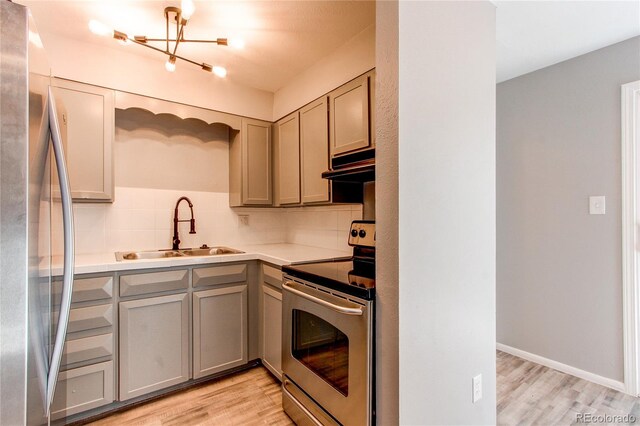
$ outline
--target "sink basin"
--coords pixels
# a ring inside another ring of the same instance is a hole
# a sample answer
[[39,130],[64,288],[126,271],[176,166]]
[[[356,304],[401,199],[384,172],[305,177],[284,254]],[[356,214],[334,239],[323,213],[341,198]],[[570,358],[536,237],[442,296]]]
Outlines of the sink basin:
[[214,247],[212,248],[208,248],[188,249],[180,250],[181,253],[186,256],[208,256],[230,254],[235,254],[244,253],[244,252],[234,249],[226,247]]
[[145,260],[166,258],[183,257],[210,256],[215,256],[229,254],[240,254],[245,252],[239,250],[226,247],[209,247],[203,248],[192,249],[192,248],[176,250],[160,250],[144,251],[122,252],[117,252],[115,253],[117,261],[130,260]]

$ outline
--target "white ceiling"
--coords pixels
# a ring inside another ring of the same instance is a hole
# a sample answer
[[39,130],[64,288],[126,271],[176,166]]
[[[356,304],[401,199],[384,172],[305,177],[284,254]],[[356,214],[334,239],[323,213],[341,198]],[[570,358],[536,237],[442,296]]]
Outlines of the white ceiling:
[[640,34],[640,1],[512,1],[498,0],[493,2],[497,5],[497,82],[504,81],[604,47]]
[[[245,42],[245,48],[241,50],[213,44],[186,44],[179,47],[178,54],[197,61],[225,67],[228,72],[228,79],[239,84],[272,92],[277,91],[294,77],[342,45],[375,22],[375,1],[286,1],[273,0],[227,1],[213,1],[195,0],[196,10],[185,29],[186,39],[214,39],[220,37],[241,37]],[[88,21],[94,19],[129,35],[146,35],[153,38],[165,37],[164,6],[180,6],[180,0],[169,1],[111,0],[107,1],[75,0],[16,0],[31,8],[44,42],[48,32],[113,48],[130,49],[158,60],[161,67],[167,58],[162,54],[137,45],[119,46],[114,39],[95,35],[88,30]],[[178,60],[177,66],[196,67]]]
[[[179,53],[194,60],[227,67],[229,80],[239,84],[272,92],[283,87],[294,77],[375,22],[375,1],[291,1],[273,0],[213,1],[195,0],[196,10],[186,29],[187,38],[241,37],[247,45],[241,50],[215,45],[188,44],[180,47]],[[501,82],[632,37],[640,34],[640,0],[616,1],[534,1],[494,0],[497,8],[497,81]],[[164,63],[163,55],[135,45],[120,46],[112,39],[97,36],[89,32],[87,22],[94,18],[129,35],[165,36],[163,7],[180,4],[180,0],[169,1],[111,0],[17,0],[31,8],[44,39],[48,32],[113,48],[130,49]],[[179,61],[177,66],[193,66]]]

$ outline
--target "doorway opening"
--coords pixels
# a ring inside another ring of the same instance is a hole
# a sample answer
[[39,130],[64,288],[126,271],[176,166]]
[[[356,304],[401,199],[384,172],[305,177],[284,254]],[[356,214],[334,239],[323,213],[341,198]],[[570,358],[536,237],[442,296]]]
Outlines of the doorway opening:
[[624,375],[625,391],[635,396],[640,395],[640,353],[638,349],[640,340],[640,278],[638,272],[640,249],[640,209],[638,205],[640,197],[640,133],[640,80],[622,85],[622,162],[622,215],[623,271],[623,322],[624,344]]

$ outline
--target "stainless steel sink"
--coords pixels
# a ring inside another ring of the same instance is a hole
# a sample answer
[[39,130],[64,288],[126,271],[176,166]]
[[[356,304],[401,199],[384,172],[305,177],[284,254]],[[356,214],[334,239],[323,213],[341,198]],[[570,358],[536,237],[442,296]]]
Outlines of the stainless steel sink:
[[245,252],[227,247],[207,247],[205,248],[192,248],[176,250],[159,250],[145,251],[117,252],[115,253],[117,261],[131,260],[143,260],[167,258],[184,257],[209,256],[214,256],[230,254],[240,254]]
[[229,254],[239,254],[244,252],[234,249],[226,247],[214,247],[212,248],[207,248],[189,249],[179,250],[186,256],[209,256]]

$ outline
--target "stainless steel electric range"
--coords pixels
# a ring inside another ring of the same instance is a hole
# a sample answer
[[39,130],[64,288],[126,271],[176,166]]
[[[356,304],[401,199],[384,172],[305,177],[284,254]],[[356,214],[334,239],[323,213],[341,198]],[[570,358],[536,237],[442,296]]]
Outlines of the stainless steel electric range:
[[353,257],[349,259],[301,264],[283,267],[284,278],[283,291],[283,409],[299,425],[369,425],[374,423],[375,412],[374,369],[374,310],[375,288],[375,223],[371,221],[354,221],[349,232],[349,244],[354,247]]

